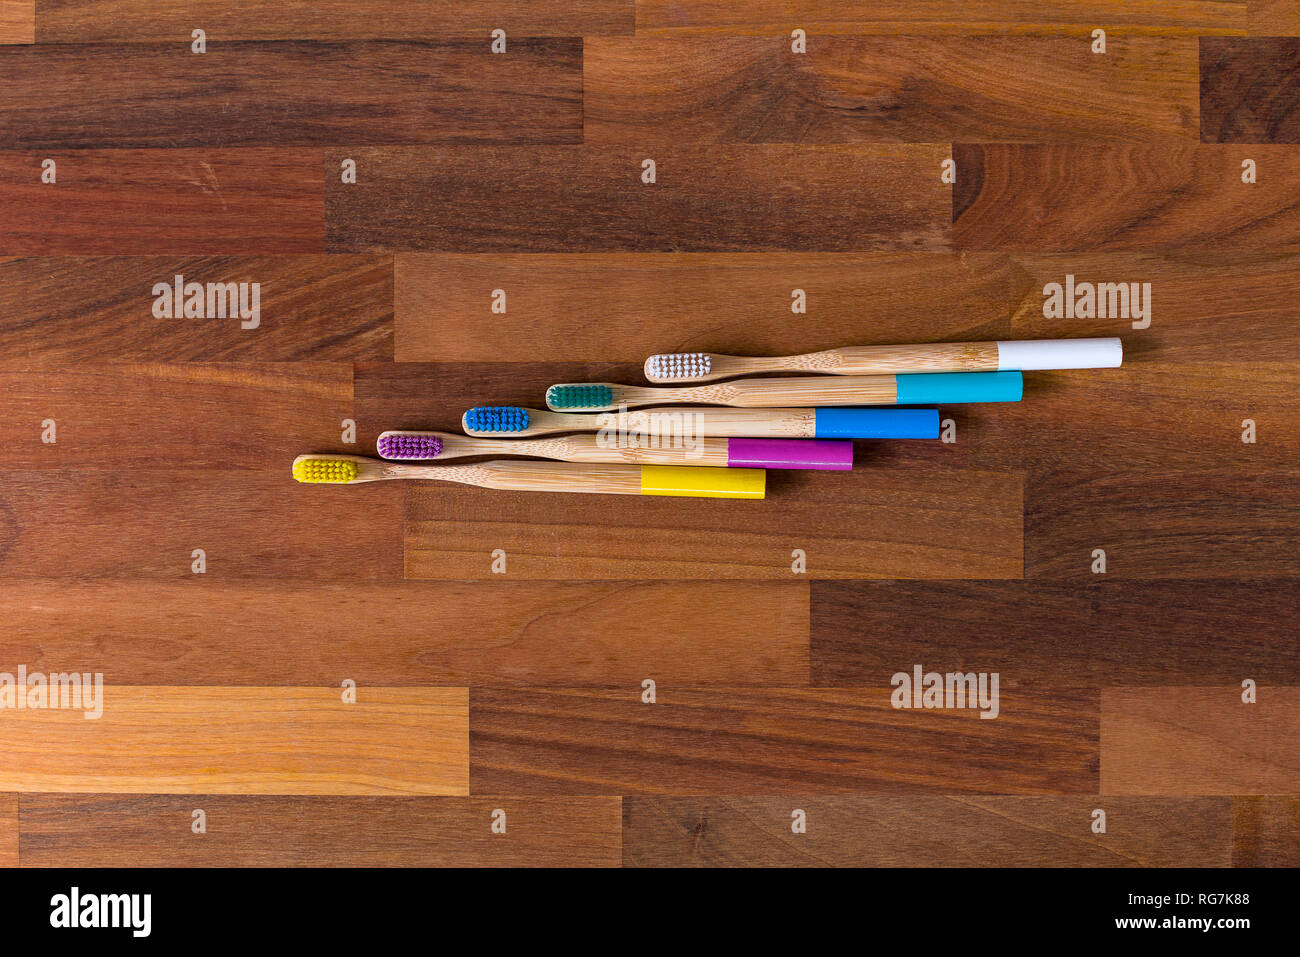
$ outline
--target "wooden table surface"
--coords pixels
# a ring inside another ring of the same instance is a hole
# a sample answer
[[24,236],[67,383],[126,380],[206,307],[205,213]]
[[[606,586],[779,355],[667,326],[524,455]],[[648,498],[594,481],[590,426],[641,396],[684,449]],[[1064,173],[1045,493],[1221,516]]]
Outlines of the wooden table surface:
[[[1300,491],[1300,3],[1080,0],[1074,2],[613,0],[245,2],[234,0],[0,0],[0,618],[0,701],[6,674],[103,673],[102,716],[67,708],[0,708],[0,862],[12,865],[1300,865],[1300,669],[1296,628]],[[471,404],[534,405],[553,381],[636,381],[649,352],[793,353],[851,344],[1114,335],[1127,346],[1123,369],[1027,373],[1023,403],[943,408],[949,442],[858,443],[856,471],[771,473],[765,502],[538,495],[439,485],[297,486],[288,463],[308,450],[370,454],[381,430],[455,427]],[[891,675],[924,670],[999,674],[999,712],[893,708]],[[193,283],[259,283],[259,319],[156,316],[154,287],[179,276]],[[1148,315],[1048,316],[1044,289],[1072,282],[1149,284]]]

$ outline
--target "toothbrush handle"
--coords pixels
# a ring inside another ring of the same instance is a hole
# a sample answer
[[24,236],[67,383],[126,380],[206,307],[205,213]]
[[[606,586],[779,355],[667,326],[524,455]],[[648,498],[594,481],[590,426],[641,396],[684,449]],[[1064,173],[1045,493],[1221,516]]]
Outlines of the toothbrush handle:
[[784,361],[784,370],[856,375],[929,372],[1021,371],[1119,367],[1122,363],[1122,341],[1117,337],[1044,340],[1025,340],[846,347],[790,357]]
[[420,477],[452,481],[500,490],[610,494],[740,498],[763,498],[765,472],[761,469],[676,466],[601,465],[498,460],[477,464],[450,466],[417,467],[424,474],[414,475],[414,469],[405,477]]

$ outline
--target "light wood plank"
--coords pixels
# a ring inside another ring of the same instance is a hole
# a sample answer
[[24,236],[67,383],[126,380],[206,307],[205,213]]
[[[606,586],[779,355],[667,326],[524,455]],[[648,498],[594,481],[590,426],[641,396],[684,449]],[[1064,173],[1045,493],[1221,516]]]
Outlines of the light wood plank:
[[468,692],[462,688],[357,688],[355,703],[343,703],[340,688],[240,688],[125,686],[108,683],[102,689],[102,716],[90,721],[81,710],[64,709],[0,711],[0,787],[12,791],[71,792],[294,794],[468,794]]
[[1300,794],[1300,688],[1270,685],[1261,680],[1256,704],[1243,704],[1241,687],[1109,689],[1102,692],[1101,719],[1101,792],[1108,795]]
[[[733,354],[793,354],[853,344],[1008,338],[1006,295],[1009,277],[1006,257],[939,253],[795,254],[436,254],[402,253],[395,258],[396,354],[399,361],[508,363],[559,362],[640,363],[653,353],[703,351]],[[491,312],[495,289],[506,291],[506,313]],[[804,290],[806,313],[792,312],[795,289]]]
[[[801,685],[808,681],[808,587],[806,583],[635,582],[595,583],[548,582],[311,584],[279,580],[267,582],[158,583],[41,581],[0,583],[0,619],[12,622],[0,635],[0,661],[22,662],[35,671],[58,671],[69,661],[91,661],[119,682],[177,685],[337,685],[347,677],[363,685],[636,685],[646,676],[701,685]],[[323,640],[316,623],[329,622],[329,640]]]

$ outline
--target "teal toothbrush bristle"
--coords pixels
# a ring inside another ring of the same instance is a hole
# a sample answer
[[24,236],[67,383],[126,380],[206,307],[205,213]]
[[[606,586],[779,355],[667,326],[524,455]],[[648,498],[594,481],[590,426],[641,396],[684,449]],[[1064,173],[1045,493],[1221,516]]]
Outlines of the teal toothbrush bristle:
[[598,384],[552,385],[547,391],[547,402],[552,408],[563,409],[593,409],[604,408],[613,404],[614,400],[613,390],[607,386]]
[[529,411],[521,407],[493,407],[479,406],[466,411],[464,423],[466,428],[471,431],[484,432],[521,432],[529,427]]

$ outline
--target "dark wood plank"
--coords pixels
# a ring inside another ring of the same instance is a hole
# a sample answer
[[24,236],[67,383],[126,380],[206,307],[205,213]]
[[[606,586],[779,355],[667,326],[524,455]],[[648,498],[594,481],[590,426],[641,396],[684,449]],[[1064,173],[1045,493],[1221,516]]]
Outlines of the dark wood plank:
[[[1057,251],[1236,249],[1296,250],[1300,245],[1300,154],[1279,145],[1238,146],[1189,144],[1170,139],[1152,144],[1002,145],[962,144],[952,147],[957,166],[957,184],[954,188],[954,246],[972,250]],[[1257,162],[1258,182],[1242,183],[1242,160],[1251,158]]]
[[[205,794],[182,797],[155,795],[142,796],[22,794],[21,802],[23,864],[35,867],[608,867],[620,865],[621,826],[619,797],[296,797]],[[204,810],[206,830],[201,836],[191,832],[194,809]],[[491,832],[495,812],[505,811],[505,833]]]
[[34,42],[35,6],[34,0],[0,0],[0,44],[29,44]]
[[[227,475],[233,484],[245,470],[283,466],[286,477],[293,457],[307,451],[356,451],[341,441],[344,420],[352,416],[352,379],[349,365],[336,363],[250,363],[178,364],[97,362],[70,366],[0,363],[0,387],[6,395],[9,414],[0,418],[0,463],[8,469],[95,469],[208,468]],[[45,421],[54,420],[56,443],[45,443]]]
[[585,44],[583,65],[586,142],[764,143],[1128,141],[1165,136],[1197,138],[1197,46],[1194,38],[1118,38],[1103,57],[1075,38],[809,37],[806,54],[791,53],[788,31],[765,37],[591,38]]
[[[951,187],[940,182],[940,165],[949,147],[930,145],[848,147],[728,146],[660,149],[620,147],[370,148],[326,153],[327,249],[338,252],[383,249],[473,252],[652,251],[851,251],[880,249],[943,250],[949,244]],[[348,156],[358,163],[358,183],[342,185],[335,171]],[[656,161],[656,183],[642,183],[643,159]]]
[[94,709],[60,707],[14,710],[0,724],[0,748],[10,759],[0,765],[0,785],[5,791],[40,792],[328,795],[467,795],[468,696],[466,688],[364,688],[347,704],[338,688],[215,688],[112,685],[111,678],[100,689],[100,717],[86,720]]
[[[623,800],[623,859],[626,867],[988,867],[991,860],[1001,867],[1225,867],[1230,863],[1232,836],[1231,801],[1223,798],[1170,799],[1144,798],[965,796],[796,796],[782,797],[629,797]],[[1093,810],[1106,811],[1106,834],[1092,833]],[[804,810],[805,833],[792,832],[793,810]]]
[[1245,29],[1246,3],[1242,0],[1176,0],[1154,4],[1135,4],[1126,0],[984,0],[976,5],[964,0],[878,0],[866,5],[857,0],[826,0],[794,10],[788,0],[752,0],[741,5],[725,0],[637,0],[637,34],[672,35],[787,35],[796,25],[810,35],[861,34],[1045,34],[1087,37],[1100,25],[1118,37],[1146,34],[1181,35],[1240,33]]
[[634,0],[476,0],[471,5],[455,0],[424,0],[416,5],[406,0],[333,0],[326,6],[312,0],[280,0],[272,4],[250,4],[239,0],[39,0],[39,38],[42,43],[102,41],[170,41],[186,36],[199,23],[213,40],[275,40],[426,39],[430,37],[475,37],[487,45],[492,29],[504,29],[509,38],[528,36],[588,36],[607,33],[631,33],[634,28]]
[[[98,361],[103,359],[148,361],[257,360],[387,360],[393,358],[393,277],[391,256],[303,256],[21,258],[0,260],[0,353],[8,360]],[[155,283],[174,284],[176,274],[189,283],[258,283],[257,328],[244,329],[240,318],[155,318]]]
[[[374,483],[355,487],[299,485],[290,475],[289,460],[270,471],[129,469],[94,471],[10,471],[0,489],[0,578],[85,578],[186,580],[196,587],[213,578],[271,579],[395,579],[401,577],[401,494],[395,483]],[[206,551],[206,573],[198,576],[191,571],[193,549]]]
[[[360,142],[375,144],[470,143],[574,143],[582,140],[582,47],[576,39],[516,39],[507,55],[493,55],[486,37],[480,41],[215,42],[200,56],[176,39],[161,44],[49,44],[0,50],[0,86],[8,93],[0,109],[0,137],[12,148],[307,146]],[[93,98],[76,95],[87,73],[97,77]]]
[[[868,342],[967,341],[1011,337],[1006,319],[1009,258],[1000,255],[933,253],[791,254],[435,254],[403,253],[395,257],[397,360],[489,363],[574,362],[637,364],[653,353],[698,351],[782,355]],[[492,313],[492,294],[497,288],[506,291],[506,313]],[[792,313],[793,290],[805,292],[807,313]]]
[[1279,796],[1275,797],[1240,796],[1233,799],[1233,865],[1240,867],[1300,867],[1300,798]]
[[1107,560],[1106,582],[1118,579],[1249,579],[1300,574],[1300,552],[1295,514],[1300,501],[1300,472],[1243,468],[1116,471],[1101,462],[1093,469],[1074,467],[1032,476],[1025,490],[1025,577],[1081,582],[1100,578],[1091,572],[1093,549],[1105,549]]
[[[238,150],[90,150],[70,152],[0,152],[0,255],[122,255],[155,253],[173,256],[322,251],[324,231],[321,154],[316,151],[250,148]],[[42,162],[47,158],[56,161],[57,183],[41,184]]]
[[[806,583],[632,582],[604,583],[370,583],[322,584],[275,582],[152,583],[39,581],[0,583],[0,618],[12,623],[0,636],[0,657],[45,673],[62,671],[69,661],[91,662],[119,683],[182,685],[295,685],[337,687],[347,677],[363,686],[494,685],[635,686],[646,676],[699,685],[802,685],[808,682],[808,587]],[[329,638],[324,641],[316,623],[328,622]]]
[[811,589],[812,680],[815,685],[874,684],[917,663],[941,672],[999,672],[1003,688],[1082,688],[1233,683],[1248,675],[1271,685],[1300,683],[1300,664],[1292,653],[1295,642],[1292,611],[1300,595],[1300,585],[1290,579],[1237,582],[1111,582],[1102,580],[1082,585],[1041,582],[946,582],[942,588],[911,582],[815,582]]
[[636,684],[620,692],[471,690],[471,792],[717,794],[880,792],[1000,793],[1009,794],[1096,792],[1098,783],[1097,695],[1093,692],[1002,694],[999,718],[981,721],[972,710],[927,711],[895,710],[889,704],[889,687],[748,692],[737,690],[696,691],[660,684],[656,704],[641,704],[641,687]]
[[1243,704],[1240,686],[1124,689],[1104,689],[1101,699],[1101,793],[1131,795],[1300,794],[1300,687],[1280,687],[1260,682],[1258,702]]
[[1248,38],[1201,37],[1200,45],[1201,140],[1208,143],[1300,143],[1300,41],[1300,37]]

